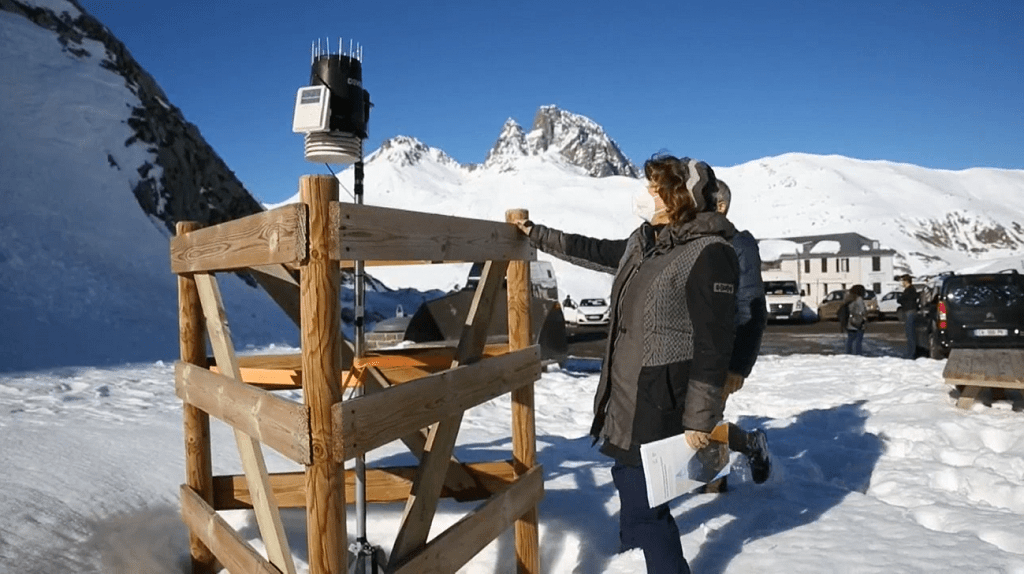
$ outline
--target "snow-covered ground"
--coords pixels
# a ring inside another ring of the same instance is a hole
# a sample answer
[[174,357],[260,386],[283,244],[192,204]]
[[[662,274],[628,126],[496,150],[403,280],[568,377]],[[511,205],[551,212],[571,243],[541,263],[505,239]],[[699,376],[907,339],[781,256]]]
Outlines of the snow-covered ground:
[[[725,415],[745,428],[765,427],[773,456],[774,474],[763,486],[751,483],[743,459],[735,459],[730,491],[722,495],[686,495],[673,503],[684,551],[696,573],[939,572],[1024,573],[1021,515],[1024,511],[1024,434],[1020,432],[1024,403],[1019,397],[959,411],[941,375],[944,362],[925,359],[910,362],[890,356],[762,356],[745,388],[731,399]],[[173,365],[148,362],[107,369],[77,368],[0,375],[0,460],[0,572],[186,573],[188,537],[177,515],[177,487],[184,480],[180,403],[173,394]],[[645,571],[639,550],[617,555],[617,495],[610,478],[610,463],[587,438],[597,373],[551,366],[536,385],[538,457],[545,474],[545,497],[540,507],[540,541],[543,571],[555,573],[632,573]],[[506,396],[468,411],[455,453],[465,461],[508,459],[510,404]],[[513,540],[507,532],[461,570],[470,574],[514,571]],[[371,542],[389,551],[403,506],[370,506],[368,534]],[[232,436],[225,424],[213,423],[215,474],[241,472]],[[300,572],[305,570],[305,521],[301,510],[285,510],[283,519]],[[373,451],[369,464],[410,464],[412,456],[395,445]],[[435,533],[475,506],[445,500],[435,526]],[[222,513],[251,540],[258,536],[253,517],[246,510]],[[267,450],[270,471],[294,470],[292,464]]]

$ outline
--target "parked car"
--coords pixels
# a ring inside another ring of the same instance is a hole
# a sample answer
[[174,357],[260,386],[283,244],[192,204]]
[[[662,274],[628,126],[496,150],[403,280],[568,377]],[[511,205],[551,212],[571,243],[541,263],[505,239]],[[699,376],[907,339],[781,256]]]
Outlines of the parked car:
[[868,320],[876,320],[880,318],[879,302],[876,293],[872,290],[868,289],[865,293],[864,299],[867,313]]
[[931,358],[940,359],[948,357],[950,350],[956,348],[1024,348],[1024,275],[1013,271],[1001,273],[977,274],[947,274],[934,279],[921,293],[921,309],[916,323],[917,347],[927,353]]
[[[889,319],[893,319],[904,320],[898,300],[903,291],[901,288],[890,291],[880,298],[878,303],[880,320]],[[924,290],[926,286],[922,284],[914,284],[915,289],[919,294]]]
[[[818,308],[818,312],[819,320],[838,320],[838,309],[842,304],[848,290],[836,290],[830,292],[822,301]],[[873,320],[879,318],[879,304],[874,290],[866,290],[864,299],[868,320]]]
[[836,290],[828,293],[821,303],[818,308],[818,314],[819,320],[838,320],[838,310],[846,294],[846,290]]
[[899,306],[898,298],[902,294],[902,290],[894,290],[887,293],[880,298],[878,302],[879,319],[882,320],[889,318],[895,318],[898,316]]
[[609,307],[607,300],[602,298],[587,298],[581,300],[576,309],[576,324],[581,326],[590,325],[606,325],[610,324]]

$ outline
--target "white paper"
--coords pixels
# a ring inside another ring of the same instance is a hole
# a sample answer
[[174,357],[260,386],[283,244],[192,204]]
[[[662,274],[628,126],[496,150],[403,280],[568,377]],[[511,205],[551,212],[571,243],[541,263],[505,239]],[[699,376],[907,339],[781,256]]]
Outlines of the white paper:
[[697,452],[687,444],[684,433],[642,445],[640,451],[645,477],[649,504],[652,508],[693,490],[698,487],[728,474],[730,468],[728,447],[723,443],[714,442]]

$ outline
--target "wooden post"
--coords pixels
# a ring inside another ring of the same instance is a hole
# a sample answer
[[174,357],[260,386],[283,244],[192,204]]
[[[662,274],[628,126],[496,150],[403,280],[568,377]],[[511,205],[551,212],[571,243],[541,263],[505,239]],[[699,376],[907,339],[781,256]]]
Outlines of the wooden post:
[[[529,261],[513,261],[509,264],[507,275],[509,351],[522,349],[532,344],[532,332],[530,310],[531,282]],[[536,436],[534,406],[534,387],[532,383],[512,392],[513,464],[516,475],[520,477],[536,465]],[[515,522],[517,568],[520,573],[536,574],[540,572],[538,516],[535,506]],[[529,219],[528,210],[507,210],[506,221],[510,223],[520,219]]]
[[[183,411],[186,484],[191,488],[208,504],[212,506],[213,494],[212,460],[209,415],[186,402],[183,406]],[[179,341],[181,361],[204,368],[208,367],[206,351],[203,314],[195,279],[191,274],[178,275]],[[218,567],[212,553],[194,533],[190,533],[190,550],[193,574],[213,574]],[[199,223],[182,221],[176,224],[176,234],[181,235],[199,228]]]
[[331,447],[333,442],[332,405],[342,402],[340,347],[340,266],[330,260],[330,204],[339,198],[338,180],[330,175],[302,176],[300,183],[301,201],[309,207],[309,258],[300,273],[302,371],[304,394],[310,417],[312,463],[306,467],[306,497],[309,574],[343,574],[347,568],[347,540],[345,506],[345,475],[342,463],[337,463]]

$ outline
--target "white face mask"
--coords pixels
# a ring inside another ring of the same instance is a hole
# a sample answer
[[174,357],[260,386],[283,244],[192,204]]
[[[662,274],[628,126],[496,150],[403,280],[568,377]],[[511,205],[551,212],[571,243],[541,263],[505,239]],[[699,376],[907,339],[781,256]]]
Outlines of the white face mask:
[[654,218],[658,211],[654,197],[648,192],[645,187],[633,194],[633,213],[645,221],[650,222]]

